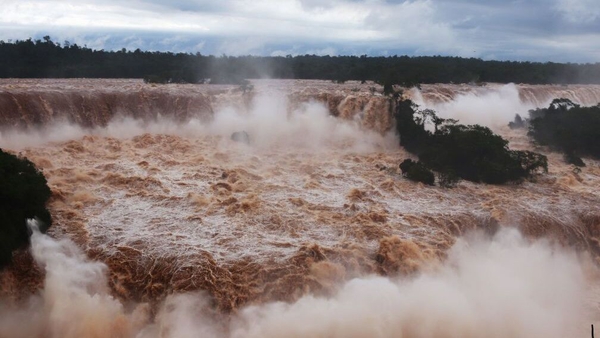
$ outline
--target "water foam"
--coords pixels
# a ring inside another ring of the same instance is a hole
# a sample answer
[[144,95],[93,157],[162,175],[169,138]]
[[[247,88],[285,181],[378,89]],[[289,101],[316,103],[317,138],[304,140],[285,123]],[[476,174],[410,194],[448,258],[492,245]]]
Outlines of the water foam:
[[146,306],[139,305],[129,312],[109,294],[106,267],[101,263],[90,261],[70,240],[55,240],[36,231],[34,222],[30,222],[33,226],[32,253],[36,261],[44,270],[46,275],[43,289],[26,304],[16,308],[4,304],[0,309],[0,335],[14,337],[44,336],[49,337],[198,337],[307,337],[482,337],[560,337],[573,336],[587,331],[587,323],[599,314],[585,313],[587,283],[583,267],[575,254],[543,241],[528,242],[514,229],[503,230],[491,238],[474,236],[458,240],[442,264],[410,278],[361,277],[345,283],[330,297],[305,296],[292,303],[280,302],[249,306],[230,316],[219,315],[211,310],[210,299],[203,293],[175,294],[168,297],[160,307],[154,320],[150,320]]
[[[156,120],[114,119],[107,126],[89,129],[59,124],[34,133],[1,134],[0,145],[19,150],[43,168],[54,194],[50,207],[56,222],[50,233],[58,237],[72,237],[78,245],[66,240],[55,241],[41,234],[33,234],[33,254],[47,272],[44,290],[25,305],[16,307],[3,302],[0,336],[97,336],[182,337],[203,335],[218,337],[284,336],[477,337],[482,336],[551,337],[570,336],[591,321],[579,307],[590,300],[582,267],[574,254],[544,242],[530,242],[509,231],[491,240],[459,240],[441,266],[434,267],[459,235],[489,219],[490,223],[509,220],[521,221],[532,238],[549,232],[565,242],[593,248],[594,218],[583,221],[582,216],[598,214],[598,163],[592,161],[581,175],[584,181],[576,186],[561,184],[560,177],[573,174],[558,156],[551,157],[550,177],[533,185],[497,187],[464,183],[451,190],[416,185],[402,178],[396,165],[409,155],[397,147],[397,138],[364,129],[359,120],[332,119],[324,105],[310,101],[291,111],[284,96],[258,96],[248,109],[221,108],[210,122],[192,119],[183,122],[160,116]],[[147,305],[123,306],[113,295],[127,299],[156,299],[172,293],[151,322]],[[393,245],[411,244],[413,250],[398,250],[389,269],[376,258],[385,240]],[[496,94],[509,108],[515,101],[515,89],[508,86]],[[252,136],[251,145],[232,142],[230,134],[244,129]],[[371,276],[398,272],[421,269],[424,273],[404,278]],[[82,247],[109,266],[88,260],[78,247]],[[180,294],[182,290],[200,290],[206,293]],[[236,313],[230,316],[214,312],[224,309]],[[480,99],[465,95],[464,102]],[[401,268],[412,261],[416,268]],[[286,303],[273,303],[273,299],[286,299]]]

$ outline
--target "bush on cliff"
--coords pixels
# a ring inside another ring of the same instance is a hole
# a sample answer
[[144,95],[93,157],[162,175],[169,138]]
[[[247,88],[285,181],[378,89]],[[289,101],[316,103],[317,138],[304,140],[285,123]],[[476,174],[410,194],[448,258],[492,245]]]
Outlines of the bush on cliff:
[[50,214],[46,208],[46,204],[51,194],[45,178],[41,172],[28,159],[18,157],[0,150],[0,268],[11,262],[12,252],[16,249],[25,246],[29,243],[29,231],[26,223],[27,219],[37,218],[42,225],[42,231],[46,230],[52,223]]
[[582,166],[584,162],[578,157],[583,156],[590,156],[596,158],[600,158],[600,104],[592,107],[582,107],[574,103],[567,99],[554,99],[548,108],[530,110],[529,130],[528,135],[533,138],[536,143],[564,152],[567,162]]
[[157,74],[146,75],[143,79],[144,83],[155,84],[166,84],[170,82],[171,78],[168,74],[162,74],[157,75]]
[[403,176],[413,181],[420,182],[429,185],[434,185],[435,177],[433,173],[422,163],[419,161],[416,162],[410,159],[406,159],[400,164],[400,168],[402,172]]
[[527,125],[527,121],[522,118],[519,114],[516,114],[514,119],[511,123],[510,121],[508,125],[510,129],[521,129],[526,127]]
[[[401,144],[406,150],[417,155],[422,163],[430,169],[438,172],[451,185],[459,178],[475,182],[481,182],[493,184],[500,184],[525,178],[540,170],[547,171],[547,158],[543,155],[527,151],[515,151],[508,149],[508,142],[500,136],[493,133],[489,128],[478,125],[459,125],[456,120],[438,118],[433,110],[420,110],[412,101],[399,99],[396,103],[395,115]],[[424,127],[429,123],[434,125],[434,131],[429,131]]]
[[157,74],[153,74],[145,75],[143,79],[144,83],[157,84],[179,83],[182,84],[195,84],[203,81],[204,80],[199,78],[191,71],[184,71],[170,71],[162,72]]

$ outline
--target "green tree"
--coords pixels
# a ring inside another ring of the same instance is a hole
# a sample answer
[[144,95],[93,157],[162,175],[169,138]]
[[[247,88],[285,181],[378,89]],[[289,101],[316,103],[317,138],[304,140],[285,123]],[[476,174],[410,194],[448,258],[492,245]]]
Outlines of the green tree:
[[[475,182],[481,182],[495,184],[501,184],[511,181],[516,181],[528,177],[539,171],[547,171],[547,158],[541,154],[525,151],[513,151],[508,148],[508,141],[493,133],[489,128],[478,125],[458,125],[456,120],[447,120],[440,118],[431,110],[419,110],[417,105],[408,100],[398,100],[396,104],[396,120],[401,144],[407,150],[418,156],[420,161],[428,168],[440,173],[440,182],[444,185],[451,186],[460,178]],[[431,132],[426,129],[427,122],[435,125],[435,131]]]
[[565,160],[570,163],[580,166],[585,165],[579,156],[588,156],[596,158],[600,158],[600,139],[599,135],[600,125],[600,106],[585,107],[575,104],[567,99],[554,99],[548,108],[538,109],[530,111],[529,130],[528,135],[537,143],[565,153]]
[[429,185],[434,185],[435,179],[434,175],[424,164],[419,161],[416,162],[410,159],[406,159],[399,166],[402,172],[403,176],[413,181],[420,182]]
[[41,225],[41,230],[45,232],[52,222],[50,214],[46,208],[46,204],[51,195],[47,182],[43,174],[28,159],[15,156],[0,149],[0,267],[7,264],[12,260],[12,251],[29,244],[29,231],[26,223],[27,219],[37,218]]

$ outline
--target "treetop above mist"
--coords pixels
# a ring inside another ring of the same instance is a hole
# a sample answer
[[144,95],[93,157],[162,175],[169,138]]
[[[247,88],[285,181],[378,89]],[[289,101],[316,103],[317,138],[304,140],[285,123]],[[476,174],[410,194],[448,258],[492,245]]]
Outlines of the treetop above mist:
[[18,40],[14,42],[0,41],[0,78],[147,78],[158,81],[196,83],[209,79],[214,83],[237,83],[241,80],[255,78],[306,79],[318,79],[342,82],[349,80],[374,81],[384,84],[397,84],[407,86],[423,83],[471,83],[484,82],[546,84],[600,83],[600,64],[569,64],[502,61],[484,61],[480,59],[436,56],[409,57],[405,56],[378,57],[358,56],[322,56],[310,55],[278,57],[266,57],[248,56],[232,57],[224,55],[220,57],[181,53],[118,50],[114,51],[95,50],[67,42],[55,43],[48,35],[42,40]]
[[[492,184],[502,184],[513,181],[518,181],[530,177],[539,171],[548,172],[547,158],[543,155],[528,151],[517,151],[508,149],[508,141],[492,132],[489,128],[478,125],[460,125],[457,120],[439,118],[433,110],[426,109],[422,110],[410,100],[397,98],[395,106],[395,117],[400,138],[400,145],[410,152],[418,156],[420,162],[405,161],[399,166],[407,178],[433,185],[433,173],[428,173],[428,169],[438,172],[440,186],[453,186],[459,179]],[[431,131],[425,127],[428,123],[433,124],[435,130]]]
[[529,111],[530,120],[528,120],[529,128],[528,134],[537,143],[564,152],[567,162],[580,166],[584,165],[583,161],[578,157],[583,156],[589,156],[597,159],[600,158],[600,104],[590,107],[583,107],[570,101],[569,99],[554,99],[548,108],[540,108]]

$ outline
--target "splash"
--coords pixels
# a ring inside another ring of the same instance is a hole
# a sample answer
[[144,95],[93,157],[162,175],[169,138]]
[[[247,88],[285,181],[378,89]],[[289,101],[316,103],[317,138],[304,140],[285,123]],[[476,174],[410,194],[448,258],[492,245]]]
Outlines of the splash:
[[513,84],[506,85],[482,91],[478,91],[458,94],[447,102],[434,103],[424,102],[421,95],[417,95],[417,103],[433,109],[439,112],[440,117],[457,119],[464,124],[478,124],[495,128],[507,125],[509,121],[513,120],[516,114],[526,117],[528,116],[528,110],[535,108],[534,104],[521,101],[519,94],[519,88]]
[[[288,101],[286,109],[289,114],[308,102],[319,102],[325,106],[330,115],[352,120],[357,118],[367,128],[383,134],[393,129],[393,119],[389,111],[388,100],[381,94],[382,88],[374,83],[361,83],[350,81],[344,84],[333,84],[327,81],[309,80],[253,80],[254,91],[242,91],[238,86],[214,85],[158,85],[144,84],[141,80],[111,79],[3,79],[0,84],[0,125],[8,130],[22,129],[35,130],[55,124],[61,125],[65,123],[90,129],[106,127],[112,120],[126,118],[148,122],[164,118],[180,123],[195,119],[204,122],[211,120],[215,112],[231,106],[235,111],[248,111],[255,96],[286,95]],[[515,113],[526,113],[528,108],[545,107],[555,98],[566,98],[583,105],[594,105],[600,102],[600,85],[555,85],[497,84],[491,83],[479,85],[432,84],[422,85],[421,90],[407,90],[404,94],[428,107],[438,107],[452,117],[462,117],[468,124],[472,121],[481,123],[502,122],[508,117],[513,118]]]
[[584,300],[584,276],[574,255],[556,250],[544,242],[527,243],[514,229],[500,232],[493,240],[459,240],[450,251],[447,261],[439,268],[411,279],[396,280],[378,277],[352,280],[343,286],[336,295],[330,298],[306,297],[293,304],[277,303],[246,308],[233,322],[232,337],[322,336],[327,337],[533,337],[568,337],[584,316],[581,306]]
[[528,242],[514,229],[502,230],[492,238],[473,236],[461,239],[451,248],[445,261],[420,274],[402,278],[366,277],[356,278],[339,285],[330,297],[305,296],[292,303],[279,302],[248,306],[229,316],[213,312],[209,297],[201,293],[174,294],[165,299],[153,320],[146,305],[138,305],[129,311],[108,292],[106,265],[90,261],[74,243],[68,240],[55,240],[38,232],[33,221],[29,221],[32,228],[31,250],[36,262],[44,269],[46,277],[40,295],[32,297],[26,305],[3,305],[0,309],[0,335],[14,337],[174,337],[272,337],[291,336],[354,337],[493,337],[561,337],[578,335],[587,330],[587,322],[599,314],[586,312],[586,291],[589,287],[582,264],[575,254],[543,241]]
[[[49,206],[56,224],[50,231],[56,236],[72,238],[91,257],[107,264],[111,291],[121,299],[152,302],[172,292],[204,290],[214,298],[218,309],[229,312],[247,303],[280,300],[293,301],[308,293],[330,293],[334,284],[369,273],[389,275],[419,270],[422,262],[442,257],[458,236],[475,228],[494,229],[500,223],[517,223],[529,237],[551,236],[566,244],[599,253],[596,216],[600,213],[599,193],[600,173],[594,160],[578,175],[563,163],[559,154],[550,154],[551,173],[536,182],[518,186],[488,187],[465,182],[451,190],[416,185],[402,178],[397,164],[411,155],[399,148],[394,134],[382,134],[364,126],[365,117],[378,118],[382,126],[390,113],[384,105],[382,114],[357,113],[335,118],[321,102],[309,101],[290,111],[290,97],[270,89],[270,95],[256,95],[244,110],[234,105],[218,109],[210,122],[199,120],[177,121],[165,116],[152,120],[125,118],[113,119],[104,127],[84,128],[74,125],[52,125],[37,134],[15,132],[16,140],[29,140],[34,147],[16,149],[43,169],[53,193]],[[14,280],[25,280],[29,286],[41,283],[24,265],[4,290],[20,289]],[[507,130],[511,144],[530,150],[526,134]],[[230,140],[234,131],[247,131],[251,140],[249,145]]]
[[[99,125],[88,126],[53,118],[37,129],[2,131],[0,146],[20,152],[43,170],[53,193],[49,208],[55,221],[49,236],[35,237],[35,242],[49,241],[47,250],[34,262],[23,252],[15,253],[16,264],[0,274],[0,294],[6,297],[2,336],[62,336],[77,335],[161,337],[209,336],[368,335],[419,337],[438,336],[458,336],[480,336],[487,326],[500,336],[554,336],[589,325],[588,312],[578,308],[595,300],[587,270],[570,250],[589,253],[593,261],[599,257],[600,164],[590,158],[581,172],[574,172],[558,154],[539,148],[549,157],[550,173],[521,185],[491,186],[462,182],[454,189],[422,186],[403,179],[397,165],[412,155],[399,148],[390,126],[394,125],[386,98],[357,83],[339,86],[324,82],[267,81],[248,95],[231,88],[179,87],[148,88],[164,94],[197,91],[210,99],[212,114],[209,119],[193,114],[181,119],[171,114],[117,114]],[[444,105],[452,115],[465,111],[476,120],[495,124],[483,102],[489,100],[499,107],[494,115],[523,106],[521,85],[506,85],[472,94],[471,85],[461,92],[453,86]],[[492,234],[505,224],[517,224],[525,239],[513,234],[496,237],[493,241],[459,239],[476,229]],[[515,149],[533,149],[524,131],[497,128]],[[535,270],[535,264],[518,267],[534,257],[538,262],[559,267],[559,278],[550,275],[549,269]],[[26,306],[11,303],[12,296],[37,293]],[[547,300],[551,291],[532,287],[536,282],[570,296]],[[231,141],[232,132],[247,131],[250,144]],[[97,325],[84,309],[102,306]],[[480,284],[496,271],[504,276],[489,282],[489,295]],[[79,319],[72,332],[62,316]],[[36,324],[24,327],[17,318],[30,318]],[[556,246],[534,240],[546,237],[557,242]],[[44,83],[35,90],[47,92],[52,84]],[[494,250],[516,253],[511,260]],[[113,85],[127,90],[130,80]],[[80,91],[79,84],[68,87],[64,91]],[[559,316],[554,306],[570,310]],[[489,270],[475,258],[487,259]],[[424,103],[432,104],[424,87]],[[532,313],[529,317],[512,302]],[[318,318],[306,310],[315,307]],[[460,312],[449,311],[453,303]],[[383,300],[378,306],[369,300]]]
[[567,98],[584,106],[597,105],[600,101],[600,86],[576,85],[563,86],[551,85],[501,84],[488,84],[480,86],[474,85],[440,85],[425,85],[419,90],[413,88],[407,94],[419,105],[436,110],[441,117],[458,119],[462,124],[479,124],[487,126],[496,130],[512,121],[517,113],[526,118],[530,109],[541,107],[547,107],[554,98]]
[[102,263],[89,261],[83,252],[70,240],[62,240],[58,241],[40,233],[36,221],[29,219],[28,224],[32,232],[31,239],[31,252],[36,262],[45,272],[44,286],[39,295],[29,299],[26,305],[17,308],[3,303],[0,309],[0,336],[11,337],[130,337],[133,332],[134,317],[124,315],[122,304],[110,295],[106,277],[106,266]]

